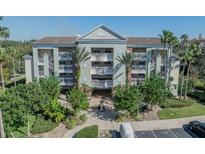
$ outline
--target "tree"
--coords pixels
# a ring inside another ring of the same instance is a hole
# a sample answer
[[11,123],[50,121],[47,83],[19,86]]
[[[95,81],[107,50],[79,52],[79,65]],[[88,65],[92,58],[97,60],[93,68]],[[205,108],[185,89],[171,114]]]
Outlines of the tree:
[[80,81],[81,65],[84,61],[85,62],[90,59],[90,55],[89,57],[90,53],[87,51],[86,51],[85,47],[81,48],[82,47],[75,47],[72,51],[70,55],[72,58],[74,66],[75,78],[76,83],[75,83],[77,88],[81,87],[80,86]]
[[89,105],[87,95],[80,90],[76,87],[75,87],[73,88],[72,88],[70,92],[67,95],[67,99],[68,101],[71,105],[75,115],[76,114],[81,110],[85,110],[88,109]]
[[185,60],[188,64],[188,67],[186,79],[186,84],[184,98],[186,98],[187,94],[188,86],[190,69],[192,64],[197,60],[197,58],[201,53],[201,49],[200,45],[196,42],[190,42],[190,43],[187,50],[184,55]]
[[184,58],[186,51],[187,53],[187,51],[189,44],[189,39],[188,35],[184,34],[182,35],[181,35],[178,49],[176,49],[178,55],[179,55],[181,62],[183,61],[184,62],[183,64],[181,76],[180,92],[180,99],[181,99],[183,94],[184,80],[185,67],[186,63],[185,56]]
[[138,115],[139,111],[139,103],[141,102],[142,98],[142,97],[139,90],[136,86],[132,86],[127,84],[124,86],[117,86],[114,95],[114,105],[117,110],[125,111],[129,113],[132,117],[136,117]]
[[131,70],[133,65],[137,62],[136,57],[133,53],[130,53],[126,52],[124,53],[120,56],[118,56],[117,55],[116,60],[123,65],[125,65],[126,79],[126,83],[131,84]]
[[10,58],[12,62],[12,64],[13,73],[14,83],[16,87],[16,73],[15,64],[15,60],[17,57],[17,51],[14,47],[10,47],[6,49],[6,51],[8,55],[9,59]]
[[7,59],[7,55],[5,49],[4,48],[0,48],[0,63],[1,75],[1,79],[3,91],[5,91],[5,84],[4,77],[3,68],[3,64],[6,60]]
[[146,78],[144,83],[141,88],[141,91],[144,97],[144,100],[147,105],[150,105],[152,110],[154,105],[158,105],[165,102],[166,99],[170,93],[167,89],[165,81],[159,76],[157,75],[151,75],[150,78]]
[[[9,36],[9,29],[6,27],[4,27],[0,26],[0,38],[8,38]],[[2,18],[4,17],[0,16],[0,21],[4,19]]]
[[[163,30],[162,33],[162,35],[159,35],[161,43],[163,46],[164,50],[164,54],[165,68],[165,77],[166,83],[167,85],[170,80],[171,64],[171,59],[172,51],[173,47],[177,45],[178,43],[177,37],[175,37],[173,33],[167,30]],[[166,46],[168,46],[168,50],[166,53]],[[170,52],[170,54],[167,53]],[[167,67],[168,64],[168,69]],[[169,69],[169,73],[168,71]]]
[[[3,64],[5,57],[5,51],[2,47],[1,49],[1,43],[0,45],[0,62],[1,76],[2,85],[4,92],[5,90],[5,86],[3,74]],[[0,26],[0,39],[3,38],[8,38],[9,36],[9,29],[6,27],[4,27]],[[0,22],[3,18],[2,15],[1,17],[0,15]]]

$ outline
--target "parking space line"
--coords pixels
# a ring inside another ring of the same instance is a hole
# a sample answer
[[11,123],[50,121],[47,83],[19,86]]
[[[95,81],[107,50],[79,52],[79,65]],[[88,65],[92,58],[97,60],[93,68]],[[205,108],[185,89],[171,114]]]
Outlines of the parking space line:
[[178,138],[176,134],[173,132],[171,131],[173,130],[168,129],[168,130],[171,134],[177,138]]
[[157,136],[153,131],[152,129],[151,131],[155,138],[159,138]]

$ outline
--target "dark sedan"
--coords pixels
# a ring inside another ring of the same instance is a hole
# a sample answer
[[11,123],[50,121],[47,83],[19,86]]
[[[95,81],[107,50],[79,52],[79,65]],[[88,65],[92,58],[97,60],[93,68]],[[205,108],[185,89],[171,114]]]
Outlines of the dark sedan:
[[191,131],[196,134],[200,137],[205,137],[205,123],[202,123],[198,121],[192,121],[189,123],[190,129]]

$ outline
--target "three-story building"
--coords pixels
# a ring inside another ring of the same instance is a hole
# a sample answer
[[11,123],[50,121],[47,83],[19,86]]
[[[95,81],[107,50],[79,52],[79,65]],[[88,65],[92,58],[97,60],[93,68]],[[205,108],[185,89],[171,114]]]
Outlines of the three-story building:
[[100,25],[81,37],[45,37],[33,43],[33,52],[29,55],[25,55],[26,79],[27,82],[32,82],[34,78],[46,77],[52,75],[54,75],[59,78],[62,88],[68,88],[74,85],[73,65],[72,60],[69,54],[75,46],[83,47],[90,52],[90,59],[83,63],[81,67],[81,72],[80,83],[85,84],[95,89],[110,90],[120,84],[125,84],[125,66],[121,65],[116,59],[117,56],[127,52],[133,52],[139,61],[132,67],[132,84],[138,85],[143,83],[146,76],[150,76],[151,72],[159,74],[165,79],[165,67],[164,58],[166,55],[171,62],[171,67],[167,71],[172,78],[171,83],[172,94],[177,95],[178,84],[179,80],[179,61],[176,55],[172,54],[167,48],[164,50],[159,38],[147,37],[126,37],[119,34],[104,25]]

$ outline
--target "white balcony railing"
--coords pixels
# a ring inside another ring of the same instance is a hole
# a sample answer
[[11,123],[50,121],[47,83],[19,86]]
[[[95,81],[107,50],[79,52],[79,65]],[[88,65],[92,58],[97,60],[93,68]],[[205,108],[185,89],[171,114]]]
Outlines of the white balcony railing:
[[146,60],[147,54],[142,52],[143,53],[136,52],[138,53],[134,53],[137,59],[142,60]]
[[72,60],[72,59],[69,52],[59,52],[59,60]]
[[132,77],[131,82],[133,85],[138,85],[143,83],[145,79],[146,78],[133,78]]
[[59,78],[60,80],[60,85],[63,86],[71,86],[75,83],[74,82],[73,78]]
[[136,70],[145,71],[146,70],[146,66],[142,65],[143,66],[140,65],[138,66],[132,66],[132,70]]
[[59,73],[73,73],[73,66],[71,65],[59,65]]
[[113,53],[92,53],[91,56],[91,61],[113,61]]
[[112,75],[113,74],[113,70],[112,67],[92,67],[91,72],[91,74],[102,75]]
[[92,83],[92,87],[95,88],[104,89],[108,89],[112,88],[113,84],[113,80],[93,80],[91,81]]

